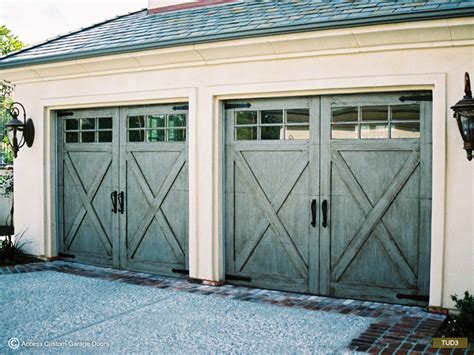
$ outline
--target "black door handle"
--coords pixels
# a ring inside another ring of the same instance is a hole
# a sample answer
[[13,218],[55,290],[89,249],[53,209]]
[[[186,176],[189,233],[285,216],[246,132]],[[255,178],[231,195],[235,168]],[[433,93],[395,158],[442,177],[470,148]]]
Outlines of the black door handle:
[[118,194],[119,210],[120,214],[123,214],[124,212],[124,193],[123,191]]
[[323,216],[322,221],[322,225],[325,229],[327,226],[327,220],[328,204],[327,200],[324,200],[322,203],[322,214]]
[[313,199],[311,203],[311,212],[312,218],[311,223],[312,227],[315,227],[316,225],[316,203],[317,203],[316,199]]
[[115,191],[111,193],[112,208],[112,212],[115,213],[117,213],[117,191]]

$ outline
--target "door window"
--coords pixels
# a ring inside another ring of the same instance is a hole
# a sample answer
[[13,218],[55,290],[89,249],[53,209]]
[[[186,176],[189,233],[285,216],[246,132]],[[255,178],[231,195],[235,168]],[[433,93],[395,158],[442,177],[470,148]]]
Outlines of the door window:
[[127,138],[128,142],[178,142],[186,140],[186,114],[158,114],[154,115],[147,115],[127,116]]
[[420,138],[420,108],[419,104],[405,104],[401,105],[391,105],[336,107],[332,107],[331,124],[331,139],[387,139],[416,138]]
[[108,143],[112,142],[112,134],[113,126],[112,117],[93,117],[89,118],[68,118],[64,120],[64,143]]
[[239,141],[244,140],[300,140],[309,139],[309,109],[297,109],[273,110],[263,110],[241,111],[235,112],[234,121],[234,139]]

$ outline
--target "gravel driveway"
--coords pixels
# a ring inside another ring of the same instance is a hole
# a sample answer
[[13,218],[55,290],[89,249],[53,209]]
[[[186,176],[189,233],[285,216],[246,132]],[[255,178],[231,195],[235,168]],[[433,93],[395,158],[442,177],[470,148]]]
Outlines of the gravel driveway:
[[[64,353],[79,352],[116,352],[207,353],[288,353],[341,352],[347,344],[370,324],[370,320],[362,317],[304,310],[187,293],[84,277],[52,271],[5,275],[0,276],[0,325],[1,333],[0,353],[22,351],[56,351]],[[14,348],[19,341],[19,348],[13,351],[7,344],[11,338],[18,338],[10,343]]]

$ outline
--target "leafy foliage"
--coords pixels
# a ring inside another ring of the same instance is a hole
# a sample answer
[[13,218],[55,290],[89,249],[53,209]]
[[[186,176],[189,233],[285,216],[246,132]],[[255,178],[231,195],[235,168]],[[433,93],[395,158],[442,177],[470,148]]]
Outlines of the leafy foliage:
[[14,265],[23,261],[28,258],[24,251],[24,246],[30,242],[26,241],[22,241],[25,231],[20,234],[16,234],[13,239],[11,235],[7,236],[6,239],[1,242],[0,249],[0,260],[2,265]]
[[24,47],[25,45],[22,41],[18,39],[18,37],[13,34],[10,29],[9,29],[4,25],[0,25],[0,47],[1,55],[5,55],[9,53],[20,49]]
[[[3,155],[3,164],[9,165],[13,163],[13,157],[12,152],[6,140],[4,125],[11,119],[6,109],[12,104],[13,86],[6,82],[0,80],[0,155]],[[5,55],[11,52],[19,50],[26,45],[4,25],[0,25],[0,55]]]
[[6,165],[12,165],[13,163],[13,151],[11,147],[8,142],[8,139],[6,135],[5,134],[2,141],[0,141],[0,147],[4,147],[2,148],[3,152],[3,163]]
[[9,197],[13,194],[13,170],[7,170],[5,174],[6,175],[1,176],[0,179],[0,196]]
[[452,295],[451,298],[455,303],[455,307],[458,313],[450,316],[447,323],[444,333],[445,336],[458,337],[474,337],[474,295],[472,295],[467,291],[465,291],[464,298],[460,298],[456,295]]

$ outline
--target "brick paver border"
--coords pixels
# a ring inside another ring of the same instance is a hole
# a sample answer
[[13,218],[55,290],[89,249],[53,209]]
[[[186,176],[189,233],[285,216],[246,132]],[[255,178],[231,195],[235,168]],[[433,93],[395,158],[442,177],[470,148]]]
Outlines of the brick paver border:
[[350,352],[363,352],[377,354],[429,354],[433,353],[446,354],[474,354],[474,344],[470,344],[470,349],[431,349],[432,338],[445,320],[447,315],[431,313],[421,308],[383,303],[331,298],[326,297],[244,287],[225,284],[217,287],[191,282],[184,278],[175,278],[143,273],[112,269],[61,261],[54,261],[21,265],[0,267],[0,274],[35,272],[48,270],[107,280],[122,282],[177,291],[208,295],[213,295],[245,301],[267,303],[279,306],[292,307],[344,314],[351,314],[374,319],[368,329],[352,340],[346,350]]

